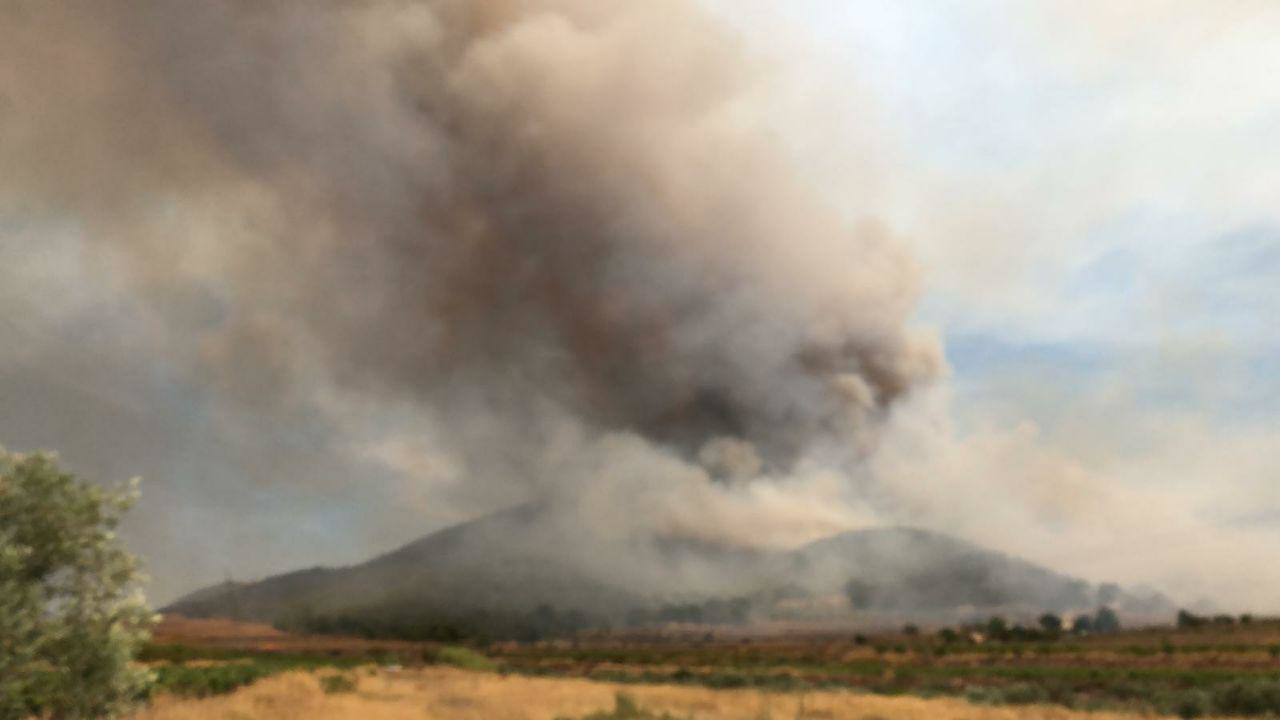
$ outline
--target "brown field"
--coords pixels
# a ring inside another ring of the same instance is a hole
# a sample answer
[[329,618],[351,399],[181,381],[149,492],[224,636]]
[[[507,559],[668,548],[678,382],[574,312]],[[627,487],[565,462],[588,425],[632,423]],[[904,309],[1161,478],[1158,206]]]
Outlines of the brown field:
[[372,640],[357,638],[288,634],[269,625],[221,619],[194,619],[166,613],[152,632],[152,642],[161,645],[181,645],[190,647],[295,654],[319,654],[331,656],[350,656],[381,652],[420,654],[422,650],[435,644],[394,640]]
[[[637,720],[671,713],[672,719],[698,718],[903,720],[913,718],[1016,719],[1158,717],[1160,712],[1205,718],[1213,713],[1272,718],[1280,711],[1280,622],[1270,620],[1227,627],[1159,628],[1027,642],[942,641],[936,633],[825,634],[719,635],[706,628],[676,628],[654,633],[590,634],[575,639],[451,648],[435,643],[292,635],[261,625],[170,617],[158,628],[148,661],[161,673],[160,695],[136,720],[286,718],[579,718],[611,708],[616,694],[623,691],[656,715],[619,715]],[[337,674],[360,680],[356,692],[322,693],[319,678]],[[213,689],[235,672],[217,673],[218,661],[260,674]],[[205,676],[188,671],[214,661],[213,671]],[[245,685],[233,694],[194,699]]]
[[193,701],[162,697],[133,720],[251,720],[257,718],[323,720],[424,720],[549,720],[575,718],[612,708],[617,692],[629,693],[646,710],[705,720],[1069,720],[1076,718],[1116,720],[1141,716],[1106,713],[1081,713],[1053,707],[977,707],[961,700],[879,696],[848,692],[768,693],[752,690],[715,690],[678,686],[622,686],[579,679],[549,679],[470,672],[448,668],[431,667],[400,672],[357,670],[358,688],[352,693],[324,694],[315,674],[294,673],[265,680],[227,696]]

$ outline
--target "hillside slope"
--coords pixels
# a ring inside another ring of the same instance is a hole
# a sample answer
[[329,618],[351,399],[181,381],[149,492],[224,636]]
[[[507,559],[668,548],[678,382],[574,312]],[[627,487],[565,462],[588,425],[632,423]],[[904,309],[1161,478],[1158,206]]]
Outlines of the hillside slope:
[[[625,622],[628,617],[664,618],[658,609],[677,604],[717,603],[734,597],[749,604],[755,617],[771,617],[780,606],[822,608],[805,612],[846,619],[869,614],[922,619],[951,619],[988,612],[1069,612],[1112,602],[1130,610],[1166,612],[1167,601],[1104,588],[941,534],[907,528],[877,528],[844,533],[788,552],[767,553],[672,541],[632,546],[630,557],[613,546],[607,563],[590,563],[591,544],[570,548],[572,537],[533,506],[523,506],[436,532],[362,564],[343,568],[315,568],[279,575],[255,583],[226,583],[190,594],[164,609],[190,617],[229,617],[277,623],[310,618],[361,618],[372,623],[470,618],[478,623],[526,624],[537,616],[542,624],[558,622],[547,613],[571,612],[573,626]],[[701,618],[700,610],[678,616]]]

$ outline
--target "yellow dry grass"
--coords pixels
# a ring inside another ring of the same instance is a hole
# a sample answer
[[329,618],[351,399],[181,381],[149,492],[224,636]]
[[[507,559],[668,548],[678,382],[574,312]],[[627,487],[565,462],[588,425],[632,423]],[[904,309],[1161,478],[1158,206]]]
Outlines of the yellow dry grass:
[[716,690],[678,686],[624,686],[573,679],[548,679],[476,673],[442,667],[399,672],[357,673],[359,685],[354,693],[325,695],[316,676],[296,672],[266,680],[230,695],[198,701],[161,697],[134,720],[251,720],[262,718],[289,720],[552,720],[559,717],[578,718],[596,711],[612,708],[616,692],[627,692],[648,710],[704,720],[1071,720],[1129,720],[1137,716],[1106,713],[1085,713],[1050,707],[978,707],[960,700],[889,697],[839,692],[814,692],[802,694],[773,694],[750,690]]

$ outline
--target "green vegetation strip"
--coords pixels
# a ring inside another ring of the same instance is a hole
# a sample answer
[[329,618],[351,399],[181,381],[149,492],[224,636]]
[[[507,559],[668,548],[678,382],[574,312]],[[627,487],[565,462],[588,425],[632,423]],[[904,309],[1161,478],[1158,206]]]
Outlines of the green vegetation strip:
[[[962,696],[975,703],[1004,705],[1055,704],[1077,709],[1153,711],[1192,719],[1209,714],[1244,717],[1280,715],[1280,671],[1263,668],[1211,668],[990,665],[952,665],[908,662],[871,659],[841,662],[734,654],[647,652],[643,649],[579,649],[535,658],[528,654],[513,655],[507,670],[532,675],[582,675],[600,681],[646,684],[665,683],[698,685],[714,688],[751,688],[779,692],[839,688],[883,694],[939,695]],[[671,661],[696,659],[702,664],[683,667]],[[652,660],[651,664],[637,663],[638,657]]]
[[228,693],[271,676],[293,671],[314,671],[324,668],[347,669],[379,661],[379,657],[332,657],[320,655],[291,654],[208,648],[196,648],[179,645],[149,645],[140,653],[138,660],[155,664],[156,682],[151,694],[168,694],[187,697],[205,697]]
[[[149,645],[138,655],[140,661],[152,664],[157,680],[151,692],[188,697],[206,697],[228,693],[275,675],[293,671],[315,672],[324,669],[347,670],[367,664],[400,664],[407,661],[446,665],[474,671],[494,672],[500,669],[499,664],[484,655],[466,647],[446,646],[426,650],[418,657],[406,658],[394,653],[381,652],[360,656],[331,656],[319,654],[292,654],[217,648],[202,648],[180,645]],[[327,693],[346,692],[350,676],[339,673],[320,677],[322,687]]]

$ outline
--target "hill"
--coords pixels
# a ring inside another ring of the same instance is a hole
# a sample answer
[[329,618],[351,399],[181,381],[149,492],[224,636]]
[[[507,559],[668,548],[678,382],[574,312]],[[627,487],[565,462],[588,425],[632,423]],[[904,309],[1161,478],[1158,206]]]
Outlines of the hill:
[[540,636],[587,627],[670,622],[719,623],[783,617],[834,621],[951,620],[993,612],[1034,613],[1085,610],[1107,603],[1144,615],[1168,614],[1171,605],[1159,595],[1146,596],[1098,586],[941,534],[908,528],[876,528],[845,533],[787,552],[762,552],[675,540],[629,540],[623,543],[589,542],[537,506],[523,506],[436,532],[354,567],[305,569],[250,583],[225,583],[185,596],[163,610],[189,617],[227,617],[265,622],[312,631],[441,638],[479,633],[497,636]]
[[1097,586],[1028,562],[949,536],[919,529],[898,527],[849,532],[813,543],[791,554],[788,574],[800,585],[828,592],[842,591],[855,610],[892,613],[912,617],[980,615],[995,612],[1031,615],[1047,611],[1063,613],[1113,604],[1131,615],[1146,617],[1168,616],[1173,604],[1158,593],[1123,590],[1114,585]]

